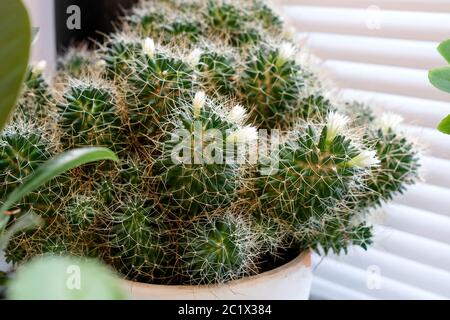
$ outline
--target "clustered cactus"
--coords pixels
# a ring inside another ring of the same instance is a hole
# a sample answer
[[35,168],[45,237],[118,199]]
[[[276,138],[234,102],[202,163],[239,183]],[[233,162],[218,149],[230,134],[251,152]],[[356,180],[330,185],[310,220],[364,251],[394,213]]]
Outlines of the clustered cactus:
[[369,107],[354,101],[342,101],[320,73],[305,49],[297,46],[278,15],[261,0],[238,1],[230,0],[143,1],[124,18],[122,28],[93,49],[73,48],[61,59],[55,87],[48,87],[42,75],[42,64],[30,69],[14,119],[0,136],[0,184],[3,198],[41,163],[57,153],[80,146],[105,146],[115,151],[121,159],[120,164],[105,162],[76,169],[27,197],[18,207],[19,211],[34,210],[42,214],[47,224],[36,230],[26,231],[14,237],[6,253],[9,260],[17,264],[41,253],[68,254],[101,258],[131,280],[170,284],[201,284],[220,283],[263,271],[268,262],[283,258],[284,253],[314,249],[322,253],[346,251],[351,244],[366,248],[372,241],[371,227],[364,219],[367,213],[403,190],[418,178],[419,162],[417,147],[398,129],[399,118],[393,115],[375,116]]

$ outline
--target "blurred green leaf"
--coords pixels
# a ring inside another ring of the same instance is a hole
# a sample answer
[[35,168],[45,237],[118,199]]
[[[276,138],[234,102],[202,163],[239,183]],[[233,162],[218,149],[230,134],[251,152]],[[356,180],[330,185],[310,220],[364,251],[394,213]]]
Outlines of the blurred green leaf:
[[450,67],[444,67],[440,68],[434,69],[429,72],[429,79],[432,84],[437,88],[443,91],[450,93]]
[[32,42],[33,44],[36,40],[37,41],[40,31],[40,28],[38,27],[33,27],[32,30]]
[[118,300],[126,299],[127,297],[118,277],[107,267],[94,260],[65,257],[48,256],[36,258],[19,269],[13,280],[8,283],[8,298],[15,300]]
[[450,115],[449,115],[445,118],[444,118],[438,126],[438,130],[446,134],[450,134]]
[[42,219],[34,213],[30,212],[23,215],[16,220],[13,225],[0,235],[0,251],[5,250],[9,243],[11,238],[16,234],[22,231],[33,229],[37,227],[42,224]]
[[447,40],[443,42],[438,46],[438,50],[441,55],[445,58],[448,63],[450,63],[450,39]]
[[27,12],[21,0],[2,0],[0,3],[0,90],[0,130],[3,129],[10,116],[10,115],[16,104],[17,98],[20,92],[28,64],[30,52],[31,38],[31,27]]
[[77,167],[85,164],[102,160],[107,160],[118,161],[117,157],[113,152],[105,148],[89,147],[87,148],[75,149],[59,155],[43,164],[32,174],[25,179],[24,183],[14,190],[8,197],[0,209],[0,231],[3,230],[9,218],[5,213],[17,202],[25,196],[59,175]]

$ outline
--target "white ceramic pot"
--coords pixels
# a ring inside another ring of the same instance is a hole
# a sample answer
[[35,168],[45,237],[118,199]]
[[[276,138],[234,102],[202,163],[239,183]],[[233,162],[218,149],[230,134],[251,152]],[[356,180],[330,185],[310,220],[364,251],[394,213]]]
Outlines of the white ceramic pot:
[[308,252],[302,254],[294,260],[276,269],[258,275],[237,280],[222,285],[206,286],[177,286],[155,285],[126,281],[124,285],[131,299],[140,300],[305,300],[309,299],[312,280],[311,254]]

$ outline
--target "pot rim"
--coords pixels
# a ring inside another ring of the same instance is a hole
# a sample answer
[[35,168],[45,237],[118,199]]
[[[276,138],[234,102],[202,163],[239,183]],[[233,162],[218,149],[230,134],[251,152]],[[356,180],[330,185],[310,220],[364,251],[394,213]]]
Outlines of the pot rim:
[[255,282],[261,279],[274,278],[280,277],[284,274],[289,274],[294,269],[298,269],[300,265],[310,269],[311,266],[311,259],[312,253],[308,250],[299,254],[298,257],[279,267],[256,275],[245,277],[221,284],[205,285],[171,285],[151,284],[127,280],[124,280],[125,284],[133,289],[133,288],[150,289],[194,290],[196,291],[209,290],[216,288],[226,287],[230,286],[231,287]]

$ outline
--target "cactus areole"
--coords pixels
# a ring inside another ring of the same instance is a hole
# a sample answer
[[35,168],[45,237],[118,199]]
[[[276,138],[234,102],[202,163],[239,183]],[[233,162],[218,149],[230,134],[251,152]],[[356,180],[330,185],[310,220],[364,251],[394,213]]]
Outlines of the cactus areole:
[[369,107],[358,102],[342,100],[324,76],[305,47],[297,45],[281,17],[263,1],[164,0],[143,2],[126,13],[119,28],[93,50],[85,46],[72,48],[60,60],[54,86],[49,86],[43,76],[41,64],[31,67],[15,114],[0,136],[0,195],[3,199],[43,162],[62,151],[84,146],[104,146],[118,153],[120,163],[102,162],[75,169],[22,199],[19,208],[38,212],[47,223],[37,230],[25,231],[14,237],[6,251],[8,261],[19,264],[37,255],[50,254],[100,258],[113,267],[126,279],[151,284],[180,285],[201,285],[220,284],[264,272],[287,263],[305,251],[314,250],[323,255],[345,253],[350,246],[368,247],[372,242],[372,229],[366,215],[415,182],[418,176],[419,156],[415,145],[397,127],[400,117],[374,115]]

